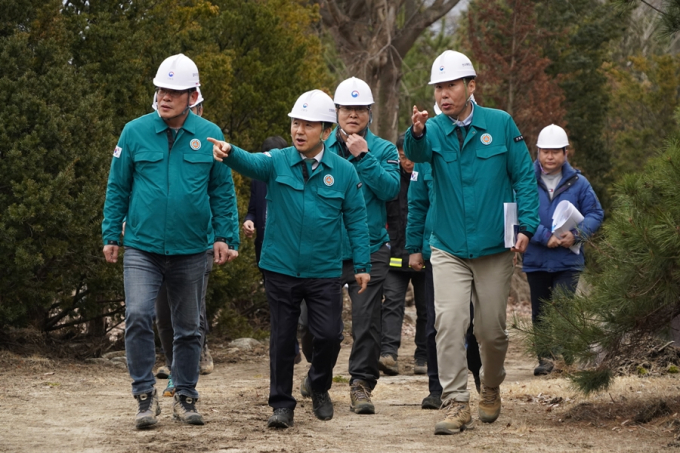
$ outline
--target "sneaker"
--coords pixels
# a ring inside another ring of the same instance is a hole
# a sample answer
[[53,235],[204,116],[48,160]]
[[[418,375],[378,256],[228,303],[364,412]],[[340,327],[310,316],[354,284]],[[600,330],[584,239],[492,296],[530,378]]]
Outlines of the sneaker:
[[138,403],[138,411],[135,418],[136,428],[141,429],[157,424],[157,417],[162,412],[159,404],[156,389],[146,394],[136,395],[134,397]]
[[547,359],[540,358],[539,360],[539,364],[534,370],[534,376],[547,375],[551,373],[554,367],[554,366],[553,362]]
[[396,358],[395,358],[390,355],[384,355],[380,357],[378,365],[379,369],[387,375],[393,376],[399,374],[398,362]]
[[306,398],[310,398],[312,395],[311,385],[309,380],[309,376],[305,374],[305,378],[302,381],[300,388],[300,390],[302,397]]
[[334,409],[333,404],[329,395],[328,390],[323,392],[312,392],[313,412],[317,419],[322,420],[331,420],[333,417]]
[[473,372],[473,377],[475,384],[476,389],[479,395],[480,393],[481,395],[481,380],[479,372]]
[[485,423],[493,423],[499,416],[501,409],[501,404],[500,387],[488,387],[483,384],[481,386],[480,401],[478,407],[479,419]]
[[204,423],[203,417],[197,412],[196,405],[198,398],[194,398],[178,394],[174,394],[173,413],[174,418],[188,424],[195,425],[203,425]]
[[422,375],[427,374],[427,364],[426,360],[422,359],[416,359],[414,367],[414,374],[417,375]]
[[294,410],[287,408],[275,408],[273,414],[269,419],[267,425],[268,428],[286,428],[293,427],[294,423]]
[[168,379],[168,383],[166,388],[163,392],[163,397],[173,397],[175,393],[175,388],[173,380],[171,375],[169,375]]
[[441,408],[446,410],[446,416],[444,420],[439,422],[435,425],[435,435],[447,435],[456,434],[468,429],[473,429],[474,427],[472,420],[469,402],[461,402],[450,400]]
[[160,379],[168,379],[171,373],[170,367],[166,366],[162,366],[160,367],[159,367],[156,373],[156,377]]
[[426,397],[424,398],[421,404],[422,409],[441,409],[441,393],[431,393]]
[[212,373],[214,369],[213,359],[211,355],[208,347],[206,342],[201,353],[199,365],[199,371],[201,375],[204,375]]
[[355,380],[350,386],[350,391],[351,403],[350,410],[358,414],[375,414],[375,409],[373,404],[371,401],[371,391],[368,387],[367,383],[361,380]]

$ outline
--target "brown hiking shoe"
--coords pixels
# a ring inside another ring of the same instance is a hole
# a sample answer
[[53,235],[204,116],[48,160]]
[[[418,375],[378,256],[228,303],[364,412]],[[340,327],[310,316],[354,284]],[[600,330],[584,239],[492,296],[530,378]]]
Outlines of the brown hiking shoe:
[[378,366],[381,371],[387,375],[394,376],[399,374],[399,370],[398,363],[397,359],[392,356],[388,354],[386,355],[380,356]]
[[442,406],[442,410],[446,410],[446,416],[444,420],[439,422],[435,425],[435,435],[447,435],[456,434],[467,429],[473,429],[474,427],[472,420],[469,402],[462,402],[450,400]]
[[367,383],[361,380],[355,380],[350,386],[350,391],[351,403],[350,410],[358,414],[375,414],[375,409],[373,404],[371,401],[371,391],[369,388]]
[[487,387],[482,382],[481,389],[480,400],[478,408],[479,419],[485,423],[493,423],[499,416],[501,409],[501,404],[500,387]]

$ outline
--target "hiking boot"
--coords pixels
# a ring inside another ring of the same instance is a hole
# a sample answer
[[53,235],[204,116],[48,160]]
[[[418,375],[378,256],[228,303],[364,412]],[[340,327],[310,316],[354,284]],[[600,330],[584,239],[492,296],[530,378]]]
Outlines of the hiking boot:
[[350,391],[351,403],[350,410],[358,414],[375,414],[375,409],[373,404],[371,401],[371,391],[369,388],[367,383],[361,380],[355,380],[350,386]]
[[159,404],[156,389],[148,393],[134,396],[138,403],[138,411],[135,420],[136,428],[141,429],[157,424],[157,417],[162,412]]
[[267,425],[268,428],[286,428],[293,427],[294,423],[294,410],[287,408],[275,408],[273,414],[269,419]]
[[431,393],[426,397],[424,398],[421,404],[421,409],[440,409],[441,405],[441,393]]
[[481,380],[479,372],[473,372],[473,377],[475,384],[476,389],[479,395],[480,393],[481,395]]
[[213,359],[208,348],[207,344],[204,344],[203,350],[201,352],[199,364],[199,374],[204,375],[212,373],[214,369]]
[[445,419],[435,424],[435,435],[447,435],[456,434],[468,429],[473,429],[474,427],[472,420],[469,402],[462,402],[450,400],[441,408],[446,410],[446,414]]
[[171,375],[169,375],[168,379],[168,383],[166,388],[163,392],[163,397],[173,397],[175,393],[175,388],[173,380]]
[[162,366],[160,367],[159,367],[156,373],[156,377],[160,379],[168,379],[171,373],[170,367],[166,366]]
[[493,423],[499,416],[501,409],[501,404],[500,387],[488,387],[483,384],[481,386],[480,401],[478,407],[478,414],[481,421],[485,423]]
[[315,392],[313,391],[311,396],[313,404],[313,412],[317,419],[322,420],[329,420],[333,418],[334,408],[330,397],[328,391],[320,392]]
[[203,425],[204,423],[203,417],[197,412],[196,405],[199,399],[185,396],[186,395],[174,394],[173,413],[174,418],[191,425]]
[[553,362],[547,359],[540,358],[539,360],[539,364],[534,370],[534,376],[537,376],[546,375],[550,374],[554,367],[554,366]]
[[424,359],[416,359],[414,367],[414,374],[417,375],[422,375],[427,374],[427,361]]
[[300,388],[300,390],[302,397],[306,398],[310,398],[312,395],[311,385],[309,380],[309,376],[307,374],[304,379],[302,381]]
[[396,358],[395,358],[390,355],[384,355],[380,357],[378,365],[379,369],[387,375],[393,376],[399,374],[398,362]]

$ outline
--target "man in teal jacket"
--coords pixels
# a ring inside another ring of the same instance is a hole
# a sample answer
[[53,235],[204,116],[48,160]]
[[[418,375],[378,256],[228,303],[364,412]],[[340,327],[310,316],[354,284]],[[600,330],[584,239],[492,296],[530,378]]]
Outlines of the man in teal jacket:
[[362,80],[352,77],[339,84],[335,93],[334,102],[336,106],[338,126],[333,134],[325,142],[329,150],[345,159],[354,166],[361,182],[362,193],[367,208],[372,270],[370,283],[365,293],[359,294],[359,287],[353,280],[352,256],[347,238],[343,235],[343,271],[342,282],[348,284],[350,298],[352,302],[352,330],[353,344],[349,360],[351,411],[360,414],[373,414],[375,410],[370,395],[379,377],[379,364],[381,344],[381,311],[384,282],[389,270],[389,236],[386,229],[386,203],[398,195],[400,183],[398,152],[394,144],[375,135],[368,129],[372,118],[371,107],[373,99],[370,87]]
[[222,136],[219,127],[190,112],[190,107],[197,99],[196,87],[200,85],[197,66],[186,56],[180,54],[168,58],[160,66],[154,82],[157,88],[158,111],[129,122],[125,127],[114,151],[108,183],[102,228],[105,256],[108,262],[117,262],[123,221],[126,219],[124,269],[126,308],[126,353],[132,384],[132,393],[139,403],[135,426],[142,428],[155,424],[160,410],[152,371],[155,361],[153,323],[155,301],[162,283],[166,283],[174,330],[174,356],[172,373],[176,389],[173,406],[174,416],[185,423],[203,425],[203,419],[196,409],[201,335],[199,327],[200,302],[206,266],[206,250],[212,245],[216,263],[221,264],[234,257],[227,242],[237,215],[233,182],[229,170],[214,162],[207,136]]
[[508,344],[506,329],[506,307],[513,270],[512,255],[504,246],[504,203],[517,202],[519,230],[513,251],[523,252],[538,225],[538,201],[536,183],[529,154],[522,136],[511,117],[505,112],[476,105],[469,100],[474,91],[476,74],[470,60],[460,52],[446,51],[436,59],[432,67],[430,84],[434,85],[436,101],[443,114],[428,120],[428,113],[413,107],[412,126],[406,134],[405,153],[413,162],[429,162],[432,167],[434,193],[433,218],[431,241],[436,313],[435,328],[440,381],[443,388],[442,402],[447,409],[446,418],[435,425],[435,434],[452,434],[470,427],[471,419],[467,381],[465,334],[470,322],[470,299],[475,307],[474,333],[480,345],[482,361],[481,382],[481,399],[478,409],[480,421],[491,423],[497,419],[501,410],[500,385],[505,377],[504,362]]
[[322,141],[330,135],[335,116],[334,104],[328,95],[319,90],[313,90],[300,96],[290,113],[293,147],[253,155],[223,141],[211,140],[215,157],[240,173],[267,183],[267,224],[259,265],[265,276],[265,287],[271,315],[270,358],[270,387],[269,404],[274,410],[267,427],[286,428],[293,426],[296,401],[292,395],[296,334],[301,301],[306,300],[308,312],[308,328],[314,338],[311,367],[305,381],[312,398],[314,416],[321,420],[333,418],[333,407],[328,391],[332,385],[333,371],[343,338],[341,274],[343,270],[342,253],[343,232],[347,234],[353,264],[352,271],[357,285],[363,292],[369,282],[371,269],[366,211],[361,191],[362,185],[352,165],[327,149]]

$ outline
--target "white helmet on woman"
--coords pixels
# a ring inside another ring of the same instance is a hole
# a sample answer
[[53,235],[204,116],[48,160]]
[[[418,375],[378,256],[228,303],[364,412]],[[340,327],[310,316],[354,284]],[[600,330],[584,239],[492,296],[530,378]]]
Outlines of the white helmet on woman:
[[460,52],[447,50],[436,58],[432,66],[431,73],[430,85],[450,81],[457,80],[463,78],[476,77],[476,73],[472,64],[469,58]]
[[543,129],[539,134],[537,142],[537,147],[543,149],[559,149],[568,147],[569,143],[567,134],[565,130],[559,126],[552,124]]
[[371,90],[368,84],[362,80],[355,77],[348,78],[339,84],[335,91],[334,102],[336,105],[351,106],[369,106],[375,103],[374,101]]
[[316,89],[304,93],[298,98],[288,116],[294,118],[309,121],[331,123],[336,123],[336,114],[335,105],[330,96],[320,90]]
[[167,58],[162,62],[158,69],[156,76],[153,80],[155,87],[178,90],[186,90],[192,88],[196,88],[200,86],[199,73],[197,66],[192,60],[183,54],[178,54]]

